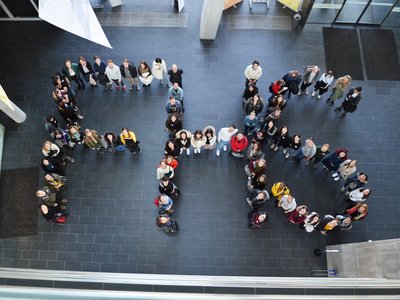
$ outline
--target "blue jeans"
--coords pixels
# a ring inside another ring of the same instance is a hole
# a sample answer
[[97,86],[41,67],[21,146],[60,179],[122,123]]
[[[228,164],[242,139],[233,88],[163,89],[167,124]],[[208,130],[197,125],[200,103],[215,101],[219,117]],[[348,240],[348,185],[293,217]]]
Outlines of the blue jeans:
[[225,141],[221,140],[217,145],[217,148],[216,149],[220,151],[222,150],[223,146],[227,146],[228,145],[230,141]]
[[298,162],[299,162],[305,157],[302,152],[301,149],[293,156],[293,159],[297,161]]

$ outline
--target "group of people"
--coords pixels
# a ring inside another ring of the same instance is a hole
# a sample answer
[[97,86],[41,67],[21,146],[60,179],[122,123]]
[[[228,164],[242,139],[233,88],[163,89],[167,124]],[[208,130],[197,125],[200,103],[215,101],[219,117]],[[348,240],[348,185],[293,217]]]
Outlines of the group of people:
[[[119,68],[110,60],[105,63],[99,57],[95,55],[93,65],[81,56],[76,64],[67,58],[61,70],[51,77],[54,88],[52,95],[61,116],[65,122],[64,128],[55,116],[50,115],[45,118],[45,127],[50,139],[44,142],[42,146],[43,157],[40,165],[45,172],[44,180],[46,185],[36,191],[36,195],[40,201],[39,209],[46,220],[55,222],[59,224],[64,224],[67,216],[67,206],[68,200],[62,196],[67,186],[68,179],[65,175],[65,164],[74,162],[72,155],[77,145],[82,145],[86,149],[96,150],[99,155],[103,155],[107,150],[112,153],[120,153],[127,149],[134,155],[141,152],[140,143],[137,139],[135,133],[127,128],[122,128],[120,135],[108,130],[103,135],[92,129],[82,130],[79,123],[84,117],[77,106],[78,100],[78,90],[85,90],[85,83],[94,86],[101,84],[107,89],[120,88],[126,90],[124,79],[129,83],[129,90],[135,89],[140,90],[140,83],[147,88],[155,77],[163,85],[165,79],[173,95],[177,88],[172,86],[172,82],[177,82],[181,85],[183,71],[174,64],[168,71],[165,61],[157,57],[153,62],[151,70],[145,61],[141,62],[137,70],[132,63],[125,58]],[[76,85],[77,91],[73,85],[73,81]]]
[[[346,200],[350,202],[349,206],[341,213],[321,216],[315,212],[310,212],[306,205],[297,205],[296,200],[284,182],[278,182],[273,185],[271,191],[276,200],[276,207],[281,207],[289,222],[297,224],[308,232],[316,231],[326,234],[334,229],[347,230],[351,228],[354,221],[360,220],[368,214],[368,206],[365,202],[371,193],[371,189],[363,187],[369,178],[365,172],[356,172],[357,161],[348,158],[348,150],[339,148],[330,154],[330,144],[316,145],[312,137],[308,137],[303,144],[299,133],[290,135],[288,126],[276,126],[287,104],[291,94],[308,95],[307,87],[314,85],[314,89],[311,95],[319,100],[333,82],[333,72],[329,71],[319,76],[320,70],[317,66],[307,66],[302,77],[298,71],[290,71],[280,79],[272,83],[269,87],[271,94],[268,100],[265,116],[259,117],[264,108],[264,102],[259,94],[256,84],[263,73],[258,61],[254,61],[244,72],[246,77],[245,88],[242,98],[242,103],[246,116],[243,123],[244,133],[239,139],[244,139],[240,157],[243,157],[248,143],[250,144],[247,150],[246,157],[248,161],[244,169],[248,177],[247,186],[250,196],[245,199],[251,209],[248,215],[249,227],[256,228],[268,220],[267,213],[262,209],[270,197],[266,187],[266,165],[265,154],[262,149],[264,144],[268,144],[269,148],[276,152],[281,147],[283,155],[286,159],[291,158],[297,165],[303,160],[315,169],[320,163],[324,171],[331,174],[334,181],[344,181],[340,191],[345,193]],[[342,112],[341,119],[348,112],[354,112],[361,98],[361,87],[355,87],[348,91],[344,100],[335,110]],[[337,79],[326,102],[332,104],[343,96],[351,81],[351,77],[347,75]]]

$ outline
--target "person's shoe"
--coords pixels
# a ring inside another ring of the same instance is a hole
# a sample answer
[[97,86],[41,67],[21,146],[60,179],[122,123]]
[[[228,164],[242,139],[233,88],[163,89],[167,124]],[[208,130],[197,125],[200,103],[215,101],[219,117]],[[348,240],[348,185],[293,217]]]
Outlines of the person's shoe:
[[286,153],[285,157],[286,159],[289,158],[290,154],[289,156],[289,153]]
[[119,90],[120,88],[120,86],[118,84],[116,87],[116,90]]
[[163,79],[162,81],[161,79],[160,84],[163,85],[164,83]]
[[342,193],[345,191],[345,187],[343,185],[340,190]]
[[189,148],[185,150],[187,151],[186,152],[187,156],[191,155],[190,154],[190,148]]
[[78,113],[77,118],[82,119],[84,119],[84,116],[83,116],[79,114]]
[[184,149],[182,147],[180,150],[180,156],[182,154]]
[[219,156],[220,156],[220,150],[218,148],[216,151],[216,155]]
[[283,149],[283,154],[285,154],[289,151],[287,149]]
[[225,145],[224,144],[223,149],[224,152],[227,151],[227,146]]
[[136,87],[138,91],[141,89],[139,85],[136,86]]
[[270,148],[273,149],[275,148],[275,144],[273,144],[275,143],[271,144]]
[[63,203],[67,203],[68,201],[69,200],[65,198],[60,201]]
[[308,95],[309,95],[309,93],[306,89],[305,91],[305,94]]
[[74,158],[70,157],[71,156],[66,156],[65,159],[66,159],[72,163],[74,162]]
[[329,104],[332,105],[334,105],[334,101],[332,99]]
[[338,107],[333,110],[336,112],[337,112],[341,111],[341,107]]
[[126,86],[124,86],[122,87],[123,91],[126,91]]
[[136,152],[141,153],[141,149],[142,148],[138,147],[138,151]]
[[322,165],[322,170],[327,173],[329,172],[329,169],[327,167],[323,166]]
[[300,91],[296,94],[299,96],[303,95],[302,94],[302,91],[298,90]]
[[195,147],[193,151],[195,155],[196,153],[197,155],[197,149]]
[[331,100],[329,96],[326,100],[326,103],[329,103]]
[[133,90],[133,84],[129,89],[129,90]]
[[340,179],[340,177],[336,177],[335,176],[334,181],[339,181]]
[[321,97],[323,96],[319,95],[318,94],[317,99],[321,99]]
[[311,95],[313,97],[316,95],[316,91],[313,91]]
[[278,146],[275,146],[273,150],[276,151],[278,150]]
[[338,173],[336,173],[336,172],[332,174],[332,177],[338,177],[339,176]]
[[197,153],[200,154],[201,150],[202,149],[197,149]]

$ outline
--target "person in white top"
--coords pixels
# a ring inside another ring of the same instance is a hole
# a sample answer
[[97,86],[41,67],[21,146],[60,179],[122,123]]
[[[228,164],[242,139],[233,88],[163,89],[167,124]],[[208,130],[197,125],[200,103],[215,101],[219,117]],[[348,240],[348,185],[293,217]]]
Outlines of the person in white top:
[[126,88],[126,87],[123,82],[121,72],[119,67],[115,65],[111,59],[107,61],[107,66],[105,72],[105,73],[108,78],[110,82],[110,88],[112,91],[113,87],[113,81],[116,85],[116,88],[119,89],[120,87],[120,85],[125,92]]
[[160,80],[160,84],[163,85],[164,83],[164,78],[167,78],[167,69],[166,62],[162,59],[158,57],[152,63],[152,70],[151,70],[154,77],[155,78],[159,80]]
[[262,75],[262,69],[259,65],[259,62],[256,60],[254,60],[252,64],[246,67],[244,73],[246,77],[245,87],[246,87],[250,84],[251,84],[255,85],[258,80]]
[[289,213],[295,210],[297,206],[296,202],[294,197],[290,195],[283,195],[279,201],[278,206],[282,208],[284,211],[284,213]]
[[218,141],[216,152],[216,156],[220,156],[220,152],[222,148],[225,151],[227,151],[227,145],[229,144],[232,137],[234,135],[239,131],[237,130],[235,125],[230,125],[230,127],[221,128],[218,134],[217,142]]
[[317,82],[315,83],[314,90],[311,95],[313,98],[316,94],[317,96],[317,98],[320,99],[322,95],[323,94],[328,91],[329,86],[330,86],[334,79],[333,72],[334,71],[330,70],[326,73],[323,73]]

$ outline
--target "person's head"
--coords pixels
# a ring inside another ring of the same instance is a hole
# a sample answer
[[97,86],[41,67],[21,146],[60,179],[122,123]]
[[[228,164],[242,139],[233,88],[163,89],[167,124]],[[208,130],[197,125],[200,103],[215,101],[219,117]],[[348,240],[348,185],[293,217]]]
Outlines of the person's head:
[[169,164],[173,162],[174,161],[174,157],[170,155],[166,157],[166,163]]
[[256,114],[255,111],[251,111],[253,112],[250,112],[249,117],[252,121],[253,120],[256,118]]
[[256,137],[259,139],[263,139],[265,136],[265,131],[259,130],[258,130],[256,134]]
[[169,97],[169,101],[171,105],[175,105],[176,101],[174,97],[172,95]]
[[155,57],[155,62],[161,64],[162,63],[162,59],[158,57],[156,59]]
[[326,143],[322,145],[321,150],[324,152],[328,151],[330,147],[330,145]]
[[45,204],[41,204],[39,207],[42,213],[45,215],[48,213],[48,208]]
[[279,86],[284,86],[286,84],[284,80],[280,79],[281,80],[277,80],[278,87]]
[[100,56],[94,56],[94,60],[96,64],[100,65],[101,61],[101,60]]
[[176,122],[177,118],[178,117],[174,114],[173,113],[170,117],[170,119],[173,123]]
[[299,75],[299,71],[297,70],[293,70],[289,72],[289,73],[291,77],[295,77]]
[[91,137],[92,135],[92,131],[89,129],[85,129],[85,135]]
[[355,167],[357,165],[357,161],[355,160],[351,160],[349,164],[350,167]]
[[42,164],[46,166],[48,166],[50,163],[48,159],[44,158],[42,160]]
[[122,129],[121,133],[125,136],[127,136],[129,133],[127,128],[122,128]]
[[332,70],[328,70],[326,74],[328,77],[332,77],[333,75],[333,71]]
[[147,67],[147,63],[145,61],[141,61],[139,65],[141,69],[145,69]]
[[310,138],[307,138],[306,142],[307,146],[312,147],[314,144],[314,139],[312,137],[308,137]]
[[36,191],[36,196],[38,197],[42,197],[46,196],[46,192],[40,189]]
[[294,201],[294,197],[292,195],[288,195],[287,200],[287,201],[289,204],[293,202]]
[[194,133],[194,137],[196,140],[200,140],[203,136],[203,134],[201,130],[196,130]]
[[367,183],[368,177],[366,173],[364,172],[360,172],[358,175],[358,180],[363,183]]
[[45,176],[44,177],[46,181],[50,181],[54,180],[54,177],[50,174],[45,174]]
[[70,59],[66,59],[64,64],[66,64],[64,65],[68,68],[71,68],[72,66],[71,60]]
[[260,176],[259,176],[257,180],[259,182],[266,182],[267,178],[265,174],[264,174]]
[[371,190],[369,189],[362,189],[363,198],[366,199],[371,195]]
[[312,214],[314,215],[310,218],[309,222],[312,224],[316,224],[319,223],[320,219],[320,218],[319,214]]
[[74,126],[70,126],[69,128],[69,132],[72,134],[74,134],[78,132],[78,129]]
[[269,121],[268,124],[268,129],[272,129],[274,126],[274,125],[273,121]]
[[187,133],[185,131],[181,131],[180,135],[180,139],[185,140],[187,137]]
[[244,134],[240,132],[237,134],[237,138],[239,141],[243,139],[244,138]]
[[298,213],[303,216],[307,215],[308,213],[308,207],[304,205],[300,206],[297,209]]
[[362,87],[360,86],[356,87],[355,86],[354,90],[359,93],[362,91]]
[[352,79],[350,75],[345,75],[343,80],[345,84],[346,83],[350,83]]
[[167,163],[166,165],[165,161],[161,161],[160,163],[160,167],[164,169],[167,168]]
[[256,197],[257,199],[261,199],[266,198],[266,196],[264,192],[262,191],[258,192],[258,193]]
[[260,151],[261,147],[261,144],[259,142],[255,142],[253,145],[253,150]]
[[236,129],[236,126],[232,124],[231,124],[228,131],[231,133]]
[[333,228],[337,226],[338,224],[338,220],[336,219],[334,219],[330,221],[327,223],[328,226]]
[[55,129],[54,136],[57,140],[58,139],[62,138],[63,135],[61,130],[57,129],[56,131]]
[[42,148],[45,150],[49,151],[50,149],[51,151],[51,145],[53,144],[49,141],[45,141],[43,144]]
[[205,134],[208,138],[212,138],[214,134],[212,129],[210,128],[209,128],[205,131]]
[[368,213],[368,205],[365,203],[361,203],[363,204],[357,204],[359,205],[358,210],[359,213],[364,214]]
[[295,134],[293,138],[294,142],[297,144],[301,142],[301,135],[299,134]]
[[347,152],[343,151],[340,151],[338,156],[341,158],[345,158],[347,156]]
[[281,114],[281,110],[280,109],[276,109],[273,114],[275,114],[273,115],[277,118],[279,118]]
[[110,132],[108,132],[105,136],[106,139],[110,141],[112,141],[114,138],[114,134]]
[[259,66],[259,62],[260,61],[254,60],[252,64],[252,68],[255,70],[257,70],[257,69]]
[[342,220],[342,224],[345,226],[350,226],[352,222],[351,217],[348,216]]
[[171,68],[171,69],[175,74],[177,72],[178,68],[176,64],[173,64]]
[[253,101],[256,102],[260,99],[259,94],[255,94],[253,97]]
[[289,130],[287,126],[283,126],[281,129],[281,133],[283,134],[287,134]]
[[267,217],[267,213],[264,211],[262,212],[260,212],[259,215],[258,220],[259,222],[263,222],[265,221]]
[[112,60],[110,58],[108,61],[107,59],[107,64],[109,68],[113,68],[114,65]]
[[80,56],[79,59],[79,63],[82,65],[86,65],[86,63],[87,63],[85,58],[82,56]]
[[314,73],[320,72],[318,71],[320,70],[318,66],[314,66],[312,70]]
[[281,104],[279,103],[283,102],[284,99],[282,95],[280,95],[280,94],[275,97],[275,101],[277,104]]
[[260,167],[264,167],[266,165],[266,161],[263,159],[259,159],[258,162],[258,166]]
[[251,91],[251,92],[255,89],[255,85],[254,84],[250,84],[248,87],[249,91]]
[[169,140],[167,143],[167,145],[170,149],[174,149],[175,147],[174,141],[173,140]]
[[123,64],[126,69],[129,65],[129,60],[126,58],[123,59]]
[[176,82],[174,83],[173,84],[173,88],[174,90],[178,90],[179,86],[180,85]]
[[168,201],[168,197],[166,195],[162,194],[160,194],[158,198],[159,198],[159,202],[163,204],[166,204]]
[[55,117],[51,115],[46,117],[46,121],[50,123],[55,123],[56,121]]
[[161,181],[164,186],[167,186],[169,182],[169,178],[167,176],[163,176],[161,179]]

